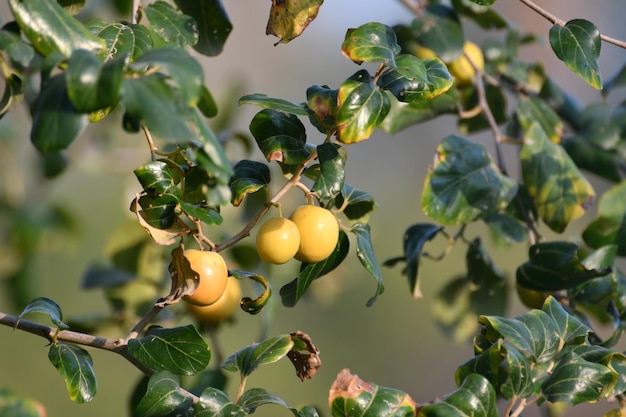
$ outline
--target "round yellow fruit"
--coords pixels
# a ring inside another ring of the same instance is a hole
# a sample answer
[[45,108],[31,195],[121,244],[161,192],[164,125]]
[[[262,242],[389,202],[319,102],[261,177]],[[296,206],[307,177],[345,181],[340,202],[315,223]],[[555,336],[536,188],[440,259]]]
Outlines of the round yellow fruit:
[[545,292],[540,291],[527,288],[522,286],[517,283],[516,286],[518,296],[521,302],[527,307],[533,309],[541,309],[548,294]]
[[187,311],[199,322],[205,324],[216,324],[230,318],[234,315],[241,303],[242,291],[240,281],[233,277],[229,277],[227,283],[226,288],[222,296],[213,304],[206,306],[200,306],[191,304],[187,304]]
[[472,82],[476,73],[474,68],[467,57],[468,57],[477,68],[482,71],[484,68],[484,57],[479,46],[469,41],[466,41],[463,48],[463,54],[455,60],[447,64],[448,70],[455,79],[455,83],[459,86],[466,85]]
[[300,234],[298,228],[294,222],[288,219],[280,217],[275,217],[267,220],[260,228],[257,234],[256,241],[256,247],[260,258],[269,263],[276,264],[283,264],[293,258],[297,252],[300,244]]
[[188,303],[201,306],[205,306],[213,304],[221,297],[225,290],[228,280],[228,270],[225,262],[222,256],[216,252],[212,251],[204,251],[191,249],[184,252],[185,256],[189,263],[192,270],[198,274],[199,278],[198,286],[192,294],[183,296],[183,299]]
[[330,211],[324,208],[312,205],[305,205],[297,208],[289,218],[296,224],[300,234],[300,244],[297,252],[295,258],[300,261],[310,263],[315,263],[327,259],[334,250],[338,242],[339,228],[337,220],[334,214]]
[[417,45],[414,51],[414,55],[418,58],[422,60],[428,59],[432,59],[437,58],[437,56],[435,52],[431,49],[421,45]]

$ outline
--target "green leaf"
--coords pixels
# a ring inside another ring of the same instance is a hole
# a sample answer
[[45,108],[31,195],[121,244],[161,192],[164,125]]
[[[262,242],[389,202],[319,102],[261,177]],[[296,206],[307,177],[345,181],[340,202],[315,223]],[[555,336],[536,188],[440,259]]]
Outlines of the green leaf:
[[[197,164],[206,170],[211,179],[216,179],[219,184],[227,184],[232,173],[232,168],[229,160],[227,157],[223,147],[213,131],[207,125],[204,119],[196,111],[192,121],[197,133],[197,138],[203,144],[195,156]],[[222,201],[219,205],[224,204]]]
[[211,356],[210,349],[202,337],[191,324],[183,327],[165,328],[151,328],[146,336],[140,339],[130,339],[128,345],[129,352],[138,360],[156,371],[166,370],[175,374],[186,375],[196,375],[207,366]]
[[578,318],[568,313],[564,308],[554,297],[550,296],[546,300],[542,309],[544,311],[550,315],[559,328],[559,337],[566,343],[573,343],[577,340],[585,340],[591,329]]
[[[229,270],[230,275],[240,280],[249,279],[260,285],[263,289],[263,291],[257,298],[253,299],[249,297],[243,297],[241,300],[241,307],[246,313],[254,315],[260,313],[271,299],[272,291],[271,285],[266,278],[258,274],[251,272],[235,270]],[[253,250],[256,256],[256,249],[252,249]]]
[[135,51],[135,33],[129,25],[117,22],[107,24],[95,32],[96,35],[105,40],[106,44],[105,61],[115,57],[126,56],[133,56]]
[[316,18],[323,1],[324,0],[308,0],[306,1],[273,1],[271,7],[266,30],[266,35],[274,35],[280,39],[275,45],[281,43],[287,43],[301,35],[308,25]]
[[443,401],[427,405],[421,408],[418,417],[497,417],[498,411],[496,404],[496,394],[494,389],[487,379],[478,374],[471,374],[466,377],[461,386],[446,397]]
[[195,137],[187,123],[191,113],[189,108],[181,108],[179,100],[174,89],[159,74],[151,74],[135,78],[126,78],[123,83],[122,100],[127,112],[131,117],[141,121],[156,135],[166,140],[177,141]]
[[620,256],[626,256],[626,180],[607,190],[600,198],[598,206],[598,214],[596,219],[590,223],[584,231],[582,236],[586,244],[594,248],[599,248],[606,245],[617,244],[617,254]]
[[52,322],[61,330],[70,328],[69,326],[62,321],[63,318],[62,311],[59,305],[51,299],[43,297],[40,297],[30,301],[17,318],[20,319],[27,314],[34,313],[40,313],[48,315]]
[[6,51],[7,55],[15,62],[24,67],[28,66],[35,55],[33,47],[22,39],[18,34],[3,28],[0,32],[0,50]]
[[207,225],[219,225],[222,223],[223,219],[219,212],[212,208],[207,207],[205,203],[201,203],[193,204],[185,202],[181,202],[180,204],[183,212]]
[[154,72],[165,75],[171,79],[178,88],[186,105],[191,108],[195,107],[199,102],[204,82],[204,73],[201,64],[184,50],[167,47],[149,50],[135,60],[135,62],[130,66],[139,71],[147,66],[150,73]]
[[377,207],[373,196],[365,191],[354,188],[344,182],[342,191],[335,197],[334,205],[339,208],[343,206],[343,214],[351,221],[359,223],[367,223],[369,216]]
[[157,197],[146,195],[140,197],[138,202],[142,209],[139,213],[144,220],[152,227],[160,229],[168,229],[175,223],[178,217],[176,213],[177,201],[171,194],[165,194]]
[[432,119],[440,115],[447,114],[456,114],[458,110],[457,108],[458,98],[456,89],[449,89],[440,95],[428,100],[421,100],[410,103],[406,103],[395,100],[391,100],[391,106],[390,111],[383,121],[379,126],[384,131],[394,134],[408,127],[424,121]]
[[444,139],[437,148],[437,156],[434,164],[428,172],[422,196],[422,208],[426,214],[441,223],[448,225],[467,224],[479,218],[483,218],[505,208],[513,198],[517,190],[517,183],[511,179],[501,174],[495,163],[483,145],[473,143],[463,137],[452,135]]
[[592,187],[560,145],[552,143],[545,132],[538,123],[532,123],[526,132],[521,152],[522,172],[523,181],[538,210],[539,216],[551,229],[557,232],[562,232],[570,222],[582,216],[596,197]]
[[310,87],[306,90],[309,119],[314,126],[322,133],[327,135],[332,133],[337,129],[336,122],[338,99],[338,90],[329,88],[325,86],[319,86],[315,85]]
[[82,403],[91,401],[95,396],[97,389],[97,383],[92,360],[88,352],[84,349],[75,345],[64,343],[53,343],[50,347],[48,357],[53,366],[58,370],[65,381],[70,399],[75,402]]
[[129,26],[133,32],[134,38],[134,47],[132,57],[133,60],[150,50],[153,46],[153,40],[150,32],[145,26],[137,24],[130,24]]
[[457,368],[455,375],[455,381],[458,387],[470,374],[480,374],[492,383],[493,387],[498,387],[502,380],[506,378],[502,364],[507,352],[507,348],[503,347],[503,339],[499,339],[488,348],[483,350]]
[[370,226],[367,224],[358,223],[353,226],[351,230],[357,237],[357,257],[366,270],[376,279],[378,283],[376,293],[367,301],[367,306],[371,306],[376,300],[377,296],[384,292],[384,288],[381,269],[375,257],[370,235]]
[[496,2],[496,0],[468,0],[476,4],[483,6],[490,6]]
[[285,357],[290,350],[294,347],[294,341],[290,335],[285,335],[281,336],[276,336],[259,343],[254,343],[232,354],[222,363],[221,367],[232,372],[238,372],[243,376],[248,376],[259,366],[274,363]]
[[175,178],[175,176],[168,163],[161,160],[151,161],[134,170],[135,175],[147,193],[160,195],[165,194],[169,194],[173,196],[177,199],[181,199],[180,189],[175,185],[179,182]]
[[407,265],[406,270],[406,274],[409,280],[410,289],[413,297],[420,298],[422,294],[419,284],[419,266],[424,245],[428,241],[432,240],[443,228],[442,226],[425,223],[419,223],[411,226],[404,232],[403,241],[404,255]]
[[200,401],[195,405],[195,412],[197,417],[224,417],[228,416],[233,417],[243,417],[247,414],[242,407],[234,403],[227,394],[220,390],[210,387],[204,391],[200,397]]
[[[449,90],[453,84],[453,79],[444,63],[437,59],[431,59],[423,61],[411,55],[401,55],[397,58],[398,68],[385,73],[378,79],[377,84],[379,87],[389,91],[400,101],[410,103],[433,99]],[[410,67],[402,70],[403,66]],[[421,65],[417,65],[418,61]]]
[[200,98],[197,105],[199,110],[205,117],[210,118],[217,116],[218,112],[218,107],[216,102],[213,96],[207,87],[204,84],[201,89],[201,93]]
[[243,393],[238,403],[248,414],[254,413],[259,406],[272,404],[281,406],[290,409],[297,416],[297,410],[293,409],[286,401],[262,388],[251,388]]
[[537,97],[534,96],[530,97],[521,97],[517,105],[516,114],[521,125],[524,130],[529,130],[533,123],[538,123],[541,128],[551,142],[556,143],[560,143],[563,130],[563,123],[560,118],[545,101]]
[[425,8],[421,17],[413,21],[411,28],[420,44],[425,47],[432,50],[439,58],[445,62],[450,62],[461,56],[463,49],[465,39],[460,21],[454,10],[447,6],[440,4],[432,4]]
[[344,149],[339,144],[325,143],[317,146],[319,165],[319,173],[312,187],[312,191],[317,193],[323,199],[328,199],[333,198],[342,190],[345,179],[345,167],[347,156]]
[[68,95],[65,75],[59,74],[49,79],[44,85],[32,108],[33,118],[30,136],[33,144],[38,150],[45,153],[61,151],[69,147],[72,142],[81,134],[88,124],[88,116],[77,112]]
[[348,29],[342,46],[342,52],[344,56],[359,64],[363,62],[379,62],[392,67],[396,67],[395,57],[400,51],[400,47],[397,43],[397,39],[395,33],[392,28],[383,24],[375,22],[370,22],[355,28]]
[[270,97],[264,94],[255,93],[243,96],[239,99],[238,104],[249,104],[258,106],[267,109],[269,109],[294,115],[305,116],[309,116],[309,111],[305,104],[297,104],[284,99]]
[[495,213],[489,216],[488,216],[483,219],[492,232],[495,239],[503,240],[508,243],[519,243],[528,240],[528,232],[525,224],[513,216],[508,214],[500,213]]
[[369,138],[377,126],[384,120],[390,109],[390,101],[388,96],[375,85],[369,73],[365,70],[360,70],[342,84],[338,92],[338,108],[336,121],[337,127],[337,139],[341,142],[347,144],[355,143]]
[[597,27],[592,23],[586,20],[580,19],[574,19],[569,21],[563,26],[555,25],[550,29],[549,36],[550,44],[557,57],[565,63],[567,67],[586,81],[590,86],[599,90],[602,89],[602,83],[598,60],[600,54],[601,44],[600,33]]
[[333,417],[373,416],[384,417],[410,417],[416,415],[417,409],[415,401],[406,393],[396,389],[383,387],[373,383],[364,381],[356,375],[351,374],[348,369],[343,369],[337,376],[330,389],[329,400],[330,411]]
[[614,376],[609,368],[605,366],[587,361],[580,356],[574,353],[568,353],[560,360],[542,385],[542,393],[547,400],[553,402],[563,402],[572,405],[588,402],[594,402],[606,396],[606,387],[613,382]]
[[508,377],[502,385],[501,390],[502,394],[505,398],[510,399],[517,397],[526,398],[534,394],[536,390],[536,386],[533,379],[533,370],[529,360],[523,353],[511,346],[507,346],[506,351],[506,357],[508,368]]
[[298,165],[308,158],[309,152],[306,148],[306,133],[305,128],[301,121],[294,115],[270,109],[264,109],[255,115],[250,124],[250,131],[254,137],[260,149],[268,161],[274,160],[289,165]]
[[62,8],[56,1],[40,0],[31,0],[27,1],[17,0],[9,0],[9,6],[24,35],[28,38],[36,50],[45,57],[55,52],[59,52],[69,58],[73,52],[80,49],[84,49],[96,54],[102,54],[105,49],[105,42],[92,34],[77,20]]
[[0,389],[0,414],[4,417],[46,417],[46,409],[41,403],[34,399],[27,397],[21,396],[5,388]]
[[67,93],[78,112],[91,112],[116,105],[120,98],[125,65],[125,57],[114,59],[103,65],[99,58],[84,50],[75,51],[68,61],[66,73]]
[[329,273],[341,264],[348,254],[349,248],[349,240],[346,233],[340,229],[338,242],[334,251],[326,260],[316,263],[302,263],[299,273],[297,278],[286,284],[280,289],[280,293],[283,305],[287,307],[294,307],[309,287],[313,281]]
[[166,42],[171,43],[181,48],[195,45],[198,41],[199,37],[198,26],[195,19],[179,12],[170,4],[164,1],[160,0],[143,7],[143,11],[153,30],[160,38]]
[[232,25],[224,8],[221,0],[175,0],[176,5],[185,14],[192,17],[196,20],[199,34],[197,43],[192,47],[201,54],[208,56],[215,56],[220,54],[229,35],[232,30]]
[[613,182],[618,182],[622,180],[621,167],[622,160],[619,155],[612,151],[605,150],[593,145],[589,139],[580,135],[576,135],[563,140],[562,145],[579,169],[588,171]]
[[522,287],[542,291],[555,291],[572,288],[584,282],[594,278],[606,275],[612,271],[610,267],[599,269],[588,269],[580,260],[578,256],[578,246],[570,242],[543,242],[532,245],[529,249],[529,260],[518,267],[516,273],[517,281]]
[[162,371],[156,373],[150,377],[146,394],[143,396],[134,412],[137,417],[154,417],[170,415],[171,413],[184,411],[192,407],[193,401],[192,397],[184,394],[181,390],[179,380],[177,376],[168,371]]
[[267,165],[256,161],[248,160],[240,160],[233,166],[233,173],[229,181],[229,186],[232,193],[232,205],[239,206],[247,194],[256,192],[270,183],[270,171]]

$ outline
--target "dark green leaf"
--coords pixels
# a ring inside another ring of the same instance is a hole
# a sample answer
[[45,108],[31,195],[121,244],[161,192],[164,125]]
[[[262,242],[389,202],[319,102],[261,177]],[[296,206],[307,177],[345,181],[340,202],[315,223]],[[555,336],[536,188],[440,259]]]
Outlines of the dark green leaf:
[[543,242],[531,246],[529,250],[529,260],[517,268],[516,276],[517,281],[522,287],[543,291],[554,291],[572,288],[586,281],[609,273],[611,268],[593,269],[588,269],[581,262],[578,256],[578,246],[570,242]]
[[273,98],[263,94],[256,93],[243,96],[239,100],[238,104],[252,104],[267,109],[275,110],[289,114],[303,116],[308,116],[309,112],[304,104],[297,104],[284,99]]
[[369,73],[364,70],[360,70],[342,84],[338,93],[338,109],[336,121],[337,127],[337,137],[340,142],[347,144],[355,143],[369,138],[376,127],[384,120],[390,109],[390,101],[388,96],[375,85]]
[[574,353],[568,353],[560,360],[542,385],[542,393],[548,401],[555,402],[564,402],[568,404],[574,405],[586,402],[594,402],[602,398],[607,396],[606,389],[612,383],[615,378],[610,369],[605,366],[587,361],[580,356]]
[[146,163],[138,168],[134,170],[135,175],[146,192],[159,195],[164,194],[169,194],[173,196],[177,199],[181,198],[180,190],[176,185],[177,181],[172,170],[170,169],[170,165],[164,161],[159,160]]
[[130,25],[115,22],[98,29],[96,33],[98,36],[106,41],[106,45],[105,60],[115,57],[126,56],[133,56],[135,51],[135,33]]
[[563,307],[555,298],[550,296],[543,305],[542,310],[546,312],[558,326],[560,338],[566,343],[572,343],[578,340],[584,340],[590,331],[590,328],[576,317],[568,313]]
[[615,88],[623,87],[626,83],[626,64],[618,70],[616,74],[611,77],[604,85],[602,93],[606,96]]
[[34,313],[40,313],[48,315],[52,322],[60,329],[66,329],[70,328],[62,321],[63,318],[62,311],[59,305],[51,299],[43,297],[40,297],[33,300],[23,309],[18,318],[20,319],[27,314]]
[[92,360],[88,352],[79,346],[63,343],[53,343],[50,347],[48,357],[53,366],[58,370],[65,381],[70,399],[75,402],[82,403],[91,401],[95,396],[97,389],[97,383]]
[[569,137],[561,143],[563,147],[576,165],[582,170],[588,171],[613,182],[619,182],[622,178],[621,166],[622,162],[621,157],[614,152],[605,150],[593,145],[589,139],[580,135]]
[[178,377],[170,372],[166,371],[161,371],[151,376],[148,385],[147,391],[144,397],[142,398],[134,412],[137,417],[157,417],[170,415],[176,411],[180,412],[188,409],[192,407],[193,401],[192,397],[184,394],[181,389]]
[[[193,123],[197,133],[197,138],[202,142],[202,147],[197,151],[196,158],[197,164],[206,170],[211,179],[216,179],[219,184],[227,184],[232,173],[232,168],[229,160],[226,155],[223,147],[213,131],[206,123],[204,119],[196,112],[194,112]],[[218,205],[224,204],[226,202],[220,202]]]
[[377,289],[374,295],[367,301],[367,306],[371,306],[376,300],[377,296],[383,293],[384,289],[381,270],[373,250],[370,234],[370,226],[367,224],[358,223],[353,226],[351,230],[357,237],[357,257],[366,270],[378,281]]
[[297,410],[293,409],[286,401],[262,388],[251,388],[243,393],[238,403],[248,414],[254,413],[259,406],[272,404],[281,406],[290,409],[295,414],[297,414]]
[[290,350],[294,347],[294,341],[289,334],[284,336],[276,336],[259,343],[254,343],[230,355],[221,366],[225,369],[232,372],[238,372],[243,376],[248,376],[259,366],[274,363],[285,357]]
[[134,47],[132,57],[134,60],[148,51],[153,48],[153,42],[152,37],[149,30],[145,26],[137,24],[131,24],[129,25],[133,32],[134,38]]
[[328,199],[333,198],[342,190],[345,179],[345,167],[347,156],[344,149],[339,144],[325,143],[317,147],[319,163],[319,173],[312,187],[312,191],[316,192],[322,199]]
[[181,48],[195,45],[198,41],[199,37],[198,26],[196,20],[189,16],[180,13],[170,4],[164,1],[159,0],[143,8],[146,17],[150,23],[152,29],[160,38],[166,42],[171,43]]
[[201,94],[198,103],[198,108],[205,117],[209,118],[217,116],[218,112],[218,107],[216,102],[213,96],[207,87],[203,85],[201,90]]
[[[377,81],[378,86],[389,91],[400,101],[410,103],[433,99],[448,91],[453,84],[453,79],[444,63],[437,59],[431,59],[422,61],[411,55],[401,55],[398,59],[399,66],[398,69],[387,72]],[[405,61],[404,57],[409,57],[413,60],[422,63],[423,73],[415,69],[414,77],[410,78],[409,70],[401,72],[399,68]]]
[[537,122],[533,122],[526,132],[521,152],[523,182],[534,201],[541,219],[552,229],[557,232],[562,232],[570,222],[582,216],[595,198],[595,194],[591,185],[578,169],[561,146],[550,141],[547,135]]
[[194,18],[197,23],[197,27],[199,34],[197,43],[193,46],[195,50],[202,54],[209,56],[215,56],[220,54],[229,35],[232,30],[232,25],[222,4],[222,0],[175,0],[176,5],[185,14]]
[[196,417],[243,417],[247,415],[243,408],[232,401],[227,394],[220,390],[210,387],[204,391],[200,397],[200,401],[195,406]]
[[509,214],[495,213],[489,216],[488,216],[483,219],[493,233],[494,238],[503,240],[509,243],[517,243],[525,241],[528,239],[528,232],[524,223]]
[[563,123],[559,117],[548,105],[544,100],[536,97],[521,98],[517,105],[516,114],[521,125],[524,130],[528,130],[533,123],[537,123],[546,134],[549,140],[554,143],[560,143],[563,127]]
[[[259,296],[254,299],[247,297],[243,297],[241,300],[241,307],[246,313],[254,315],[260,313],[271,299],[272,291],[271,285],[266,278],[258,274],[250,272],[235,270],[229,270],[230,275],[240,280],[245,279],[249,279],[260,285],[263,289],[263,291]],[[255,255],[257,250],[253,249],[255,253]]]
[[135,78],[126,78],[123,83],[122,100],[128,114],[132,117],[141,121],[156,135],[166,140],[177,141],[195,137],[187,123],[191,113],[188,107],[182,108],[175,91],[159,74],[151,74]]
[[601,44],[600,33],[597,27],[591,22],[581,19],[574,19],[569,21],[563,26],[555,25],[550,29],[549,38],[551,46],[557,57],[565,63],[567,67],[586,81],[590,86],[599,90],[602,89],[602,83],[598,60],[600,54]]
[[359,64],[363,62],[379,62],[392,67],[396,67],[395,57],[400,51],[400,47],[397,43],[397,39],[395,33],[390,27],[380,23],[374,22],[369,22],[357,28],[348,29],[342,47],[342,52],[346,57]]
[[144,220],[152,227],[160,229],[168,229],[176,222],[177,218],[176,209],[177,203],[176,199],[169,194],[167,194],[155,197],[146,195],[140,197],[138,202],[142,209],[139,213]]
[[33,106],[33,119],[31,133],[31,140],[37,149],[44,153],[65,150],[81,134],[88,124],[88,116],[77,112],[68,95],[65,75],[60,74],[52,77],[45,83]]
[[72,54],[68,62],[66,72],[67,94],[78,112],[90,112],[113,106],[120,100],[125,63],[125,57],[114,59],[103,65],[99,58],[84,50],[78,50]]
[[462,27],[458,17],[454,11],[447,6],[440,4],[433,4],[427,6],[424,10],[423,14],[420,18],[413,21],[411,29],[413,30],[419,43],[425,47],[435,52],[436,55],[445,62],[450,62],[460,57],[462,53],[465,40]]
[[193,204],[185,202],[181,202],[181,208],[183,212],[207,225],[219,225],[222,223],[223,219],[219,212],[209,207],[202,203],[197,204]]
[[156,371],[166,370],[175,374],[188,375],[194,375],[200,372],[208,365],[211,355],[209,348],[202,337],[192,325],[182,327],[166,328],[158,328],[150,329],[147,335],[140,339],[130,339],[128,345],[129,352],[138,360]]
[[411,226],[404,232],[403,241],[404,254],[407,265],[406,270],[406,274],[409,280],[410,289],[413,297],[418,298],[422,296],[419,284],[419,266],[424,245],[428,241],[432,240],[443,228],[442,226],[425,223],[419,223]]
[[406,393],[396,389],[383,387],[373,383],[364,381],[356,375],[351,374],[348,369],[344,369],[338,374],[330,389],[329,404],[332,417],[376,416],[381,417],[410,417],[416,415],[417,409],[415,401]]
[[506,377],[502,364],[507,352],[507,348],[503,347],[503,339],[499,339],[489,347],[461,365],[455,372],[455,381],[458,387],[470,374],[480,374],[488,380],[497,388]]
[[11,59],[24,67],[28,66],[35,55],[35,53],[32,46],[24,41],[19,35],[8,30],[2,29],[0,32],[0,50],[6,51],[6,52]]
[[410,103],[406,103],[395,100],[391,100],[391,106],[390,111],[383,121],[379,126],[384,131],[394,134],[408,127],[421,122],[432,119],[440,115],[447,114],[456,114],[458,110],[457,105],[458,101],[456,89],[448,89],[446,92],[430,100],[422,100]]
[[478,374],[471,374],[466,377],[461,386],[450,394],[442,401],[422,407],[418,415],[420,417],[498,417],[498,410],[496,404],[496,394],[493,387],[486,378]]
[[475,238],[468,247],[466,254],[467,277],[476,285],[481,286],[493,286],[505,280],[505,276],[493,263],[492,259],[485,250],[483,246],[480,238]]
[[437,156],[433,167],[429,170],[422,196],[422,208],[426,214],[443,224],[451,225],[466,224],[480,218],[485,217],[505,208],[513,198],[517,190],[517,183],[511,179],[501,174],[498,168],[484,146],[472,142],[460,136],[452,135],[444,139],[437,148]]
[[621,182],[607,190],[600,199],[598,206],[598,214],[596,219],[587,226],[582,235],[585,243],[594,248],[598,248],[606,245],[615,244],[618,246],[617,253],[620,257],[626,255],[626,182]]
[[256,192],[270,183],[270,171],[267,165],[256,161],[246,160],[241,160],[236,163],[233,168],[233,173],[229,181],[229,185],[232,193],[232,202],[234,206],[239,206],[247,194]]
[[502,385],[501,390],[502,394],[505,398],[510,399],[517,397],[526,398],[535,394],[536,386],[533,380],[533,376],[531,364],[527,357],[523,353],[511,346],[507,346],[506,351],[506,357],[508,368],[508,377]]
[[349,240],[346,233],[340,229],[338,243],[333,253],[325,260],[318,263],[306,264],[308,263],[302,263],[299,273],[297,278],[285,285],[280,289],[280,293],[283,305],[287,307],[294,307],[314,280],[327,274],[341,264],[347,255],[349,250]]
[[254,137],[260,149],[268,161],[274,160],[289,165],[296,165],[302,163],[309,155],[309,151],[305,148],[306,140],[306,133],[304,125],[295,115],[269,109],[264,109],[255,115],[250,124],[250,131]]
[[335,198],[335,206],[339,208],[343,207],[343,213],[350,221],[362,223],[367,223],[369,216],[377,207],[377,206],[372,195],[365,191],[354,188],[349,185],[344,183],[343,188],[339,194]]
[[496,0],[468,0],[476,4],[484,6],[489,6],[495,3]]
[[551,106],[563,119],[565,121],[577,129],[581,127],[580,122],[580,115],[583,109],[583,105],[577,98],[557,84],[552,78],[547,77],[544,82],[538,95],[548,102]]
[[45,57],[57,51],[69,58],[74,51],[82,49],[101,55],[105,49],[105,42],[92,34],[78,21],[62,8],[56,1],[40,0],[9,0],[9,6],[23,33],[30,41],[37,51]]
[[312,86],[307,89],[307,102],[309,110],[309,120],[320,132],[328,135],[336,130],[336,121],[338,101],[338,90],[329,88],[325,86],[317,86]]

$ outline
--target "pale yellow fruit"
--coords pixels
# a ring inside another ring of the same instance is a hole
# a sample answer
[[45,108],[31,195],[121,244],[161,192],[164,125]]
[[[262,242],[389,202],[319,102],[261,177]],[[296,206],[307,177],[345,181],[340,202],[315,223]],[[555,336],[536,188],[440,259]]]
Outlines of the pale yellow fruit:
[[334,250],[338,242],[339,228],[337,220],[334,214],[330,211],[322,207],[311,205],[305,205],[297,208],[289,218],[296,224],[300,234],[300,243],[298,251],[294,257],[301,262],[314,263],[327,259]]
[[[463,86],[473,82],[476,73],[475,67],[482,71],[484,68],[484,57],[480,48],[475,44],[466,40],[463,50],[464,53],[457,59],[447,64],[448,70],[455,79],[455,84],[458,86]],[[472,63],[467,58],[468,56]]]
[[260,258],[269,263],[276,264],[281,264],[285,263],[294,257],[298,250],[300,243],[300,236],[298,228],[295,223],[288,219],[280,217],[275,217],[267,220],[260,228],[257,234],[256,241],[256,248]]
[[239,280],[231,276],[228,279],[225,291],[219,299],[211,305],[205,306],[200,306],[191,304],[187,304],[187,311],[197,319],[199,323],[210,324],[215,324],[226,320],[232,317],[236,312],[241,304],[242,290]]

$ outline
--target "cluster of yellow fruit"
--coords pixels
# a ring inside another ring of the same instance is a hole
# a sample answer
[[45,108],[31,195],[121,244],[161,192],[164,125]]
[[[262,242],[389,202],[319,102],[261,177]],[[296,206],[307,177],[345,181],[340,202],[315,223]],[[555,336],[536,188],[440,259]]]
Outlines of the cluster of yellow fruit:
[[[268,219],[259,229],[256,240],[258,254],[264,261],[275,264],[283,264],[293,258],[303,262],[312,263],[323,261],[331,255],[338,243],[339,227],[336,218],[332,212],[321,207],[310,205],[305,205],[297,208],[289,218],[275,217]],[[188,261],[192,270],[198,274],[199,281],[196,290],[191,294],[183,296],[183,300],[187,302],[187,309],[200,323],[215,324],[230,318],[236,311],[241,299],[241,286],[237,279],[229,276],[227,266],[222,256],[216,252],[191,249],[185,251],[185,257]]]
[[[446,63],[448,69],[450,73],[454,78],[457,86],[464,86],[472,83],[476,73],[475,67],[482,71],[485,63],[483,54],[479,46],[472,42],[466,41],[463,48],[463,54],[454,60]],[[421,59],[429,59],[437,57],[436,53],[432,50],[423,46],[417,46],[415,50],[415,55]]]
[[327,259],[334,250],[338,242],[339,228],[335,215],[330,211],[324,208],[312,205],[305,205],[297,208],[288,219],[281,217],[274,217],[267,220],[260,228],[257,234],[256,241],[257,252],[262,260],[274,264],[283,264],[293,258],[302,262],[315,263]]

